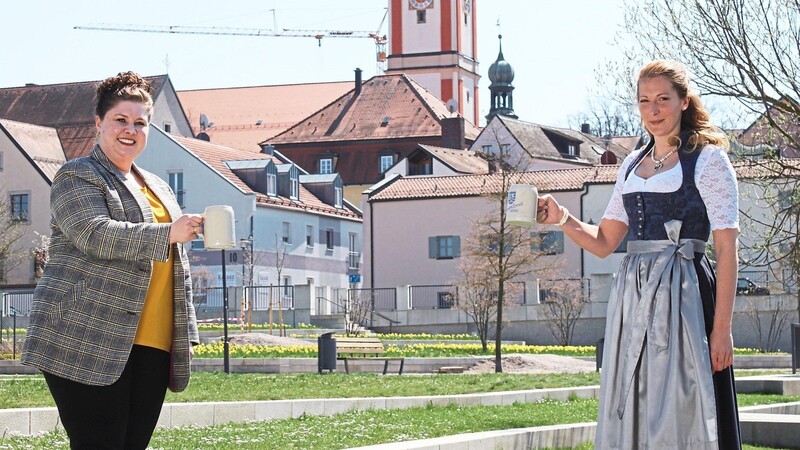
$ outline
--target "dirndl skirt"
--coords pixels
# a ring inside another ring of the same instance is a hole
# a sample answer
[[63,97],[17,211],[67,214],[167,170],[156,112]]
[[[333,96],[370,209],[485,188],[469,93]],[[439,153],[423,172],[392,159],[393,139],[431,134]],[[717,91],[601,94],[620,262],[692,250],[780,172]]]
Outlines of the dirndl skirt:
[[712,374],[709,354],[708,339],[712,329],[715,304],[715,277],[705,253],[705,242],[691,239],[679,239],[680,222],[667,224],[669,241],[631,241],[614,283],[608,306],[601,379],[600,403],[595,449],[741,449],[741,443],[732,366]]

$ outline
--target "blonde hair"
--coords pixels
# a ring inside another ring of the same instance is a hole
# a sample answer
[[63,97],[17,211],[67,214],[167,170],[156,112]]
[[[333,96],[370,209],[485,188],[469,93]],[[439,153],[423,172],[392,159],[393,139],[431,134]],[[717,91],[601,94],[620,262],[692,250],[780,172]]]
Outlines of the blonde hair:
[[[728,150],[730,146],[728,137],[715,126],[710,123],[710,115],[703,105],[698,94],[690,89],[688,72],[684,65],[674,60],[656,60],[647,64],[641,69],[637,78],[637,86],[640,79],[647,78],[666,77],[682,99],[688,98],[688,106],[681,116],[681,129],[690,133],[688,141],[689,149],[693,151],[708,144],[720,146]],[[650,138],[654,138],[652,134],[648,131]]]

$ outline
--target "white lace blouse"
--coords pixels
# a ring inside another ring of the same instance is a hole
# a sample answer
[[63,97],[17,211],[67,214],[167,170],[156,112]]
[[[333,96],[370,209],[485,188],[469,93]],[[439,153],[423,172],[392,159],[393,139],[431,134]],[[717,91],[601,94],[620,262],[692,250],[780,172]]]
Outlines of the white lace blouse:
[[[705,204],[710,223],[711,230],[734,228],[738,230],[739,226],[738,213],[738,186],[735,173],[726,151],[721,147],[708,145],[701,150],[695,169],[695,183]],[[647,179],[641,178],[633,170],[626,181],[625,178],[628,168],[641,152],[642,148],[633,152],[625,159],[620,169],[612,196],[604,214],[603,218],[615,220],[628,224],[628,218],[623,204],[622,195],[633,192],[673,192],[680,188],[682,181],[682,169],[680,163],[668,170],[654,175]]]

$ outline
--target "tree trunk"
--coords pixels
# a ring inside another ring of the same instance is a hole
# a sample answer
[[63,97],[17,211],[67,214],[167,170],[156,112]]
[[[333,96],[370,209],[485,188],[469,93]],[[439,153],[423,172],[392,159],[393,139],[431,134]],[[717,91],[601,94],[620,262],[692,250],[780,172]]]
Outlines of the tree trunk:
[[[501,274],[498,290],[498,295],[497,318],[496,324],[495,347],[495,373],[502,373],[502,350],[501,346],[502,340],[502,331],[503,309],[504,285]],[[502,243],[501,248],[502,250]]]

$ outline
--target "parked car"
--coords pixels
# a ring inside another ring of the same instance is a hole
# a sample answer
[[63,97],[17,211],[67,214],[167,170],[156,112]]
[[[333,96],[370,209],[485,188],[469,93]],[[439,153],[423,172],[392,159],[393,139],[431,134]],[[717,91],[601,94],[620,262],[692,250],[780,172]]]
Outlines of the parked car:
[[760,286],[756,284],[747,278],[738,278],[737,282],[737,286],[736,293],[739,295],[769,295],[769,291],[766,287]]

